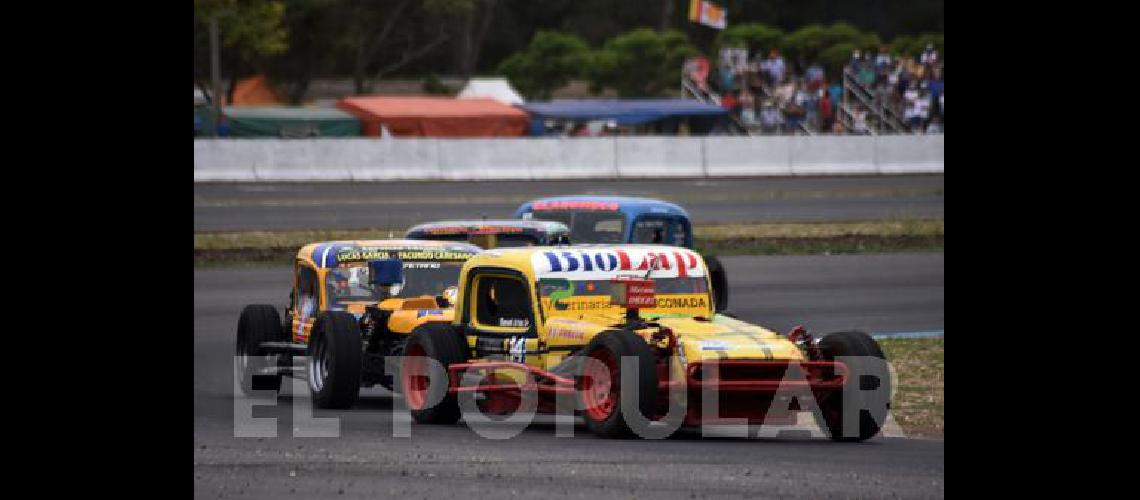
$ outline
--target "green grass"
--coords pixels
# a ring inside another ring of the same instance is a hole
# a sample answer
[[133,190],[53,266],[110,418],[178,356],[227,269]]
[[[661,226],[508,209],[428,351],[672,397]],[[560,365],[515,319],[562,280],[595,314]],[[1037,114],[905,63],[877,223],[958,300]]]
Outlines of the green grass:
[[928,339],[886,339],[878,341],[894,369],[897,377],[891,413],[908,436],[943,437],[944,433],[944,339],[940,337]]
[[[940,219],[900,219],[877,221],[701,225],[696,227],[694,234],[698,250],[712,255],[801,255],[875,253],[911,251],[942,251],[944,247],[944,221]],[[367,229],[349,229],[218,232],[203,232],[194,234],[195,265],[220,265],[230,263],[288,263],[299,247],[316,241],[397,238],[402,236],[403,229],[371,228]]]
[[940,219],[902,219],[898,220],[839,222],[741,224],[698,226],[693,230],[699,251],[715,255],[799,255],[877,253],[908,251],[942,251],[944,247],[944,221]]

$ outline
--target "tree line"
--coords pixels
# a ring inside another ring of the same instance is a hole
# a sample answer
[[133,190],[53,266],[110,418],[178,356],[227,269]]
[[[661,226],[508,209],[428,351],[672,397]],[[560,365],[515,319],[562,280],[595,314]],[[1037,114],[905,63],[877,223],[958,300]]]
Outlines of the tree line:
[[847,59],[854,48],[875,51],[884,44],[897,53],[918,54],[928,42],[943,52],[943,0],[719,0],[728,12],[729,29],[716,30],[687,21],[689,0],[358,0],[195,0],[194,23],[194,83],[207,88],[210,76],[208,26],[213,18],[219,24],[221,65],[229,93],[239,78],[264,73],[295,103],[303,100],[312,81],[325,76],[351,76],[356,93],[370,93],[378,80],[394,77],[453,75],[463,78],[483,74],[506,74],[527,97],[542,98],[571,79],[586,79],[594,92],[609,88],[624,96],[658,96],[676,87],[682,60],[699,52],[713,57],[721,46],[742,46],[755,50],[780,49],[792,64],[818,61],[831,68]]

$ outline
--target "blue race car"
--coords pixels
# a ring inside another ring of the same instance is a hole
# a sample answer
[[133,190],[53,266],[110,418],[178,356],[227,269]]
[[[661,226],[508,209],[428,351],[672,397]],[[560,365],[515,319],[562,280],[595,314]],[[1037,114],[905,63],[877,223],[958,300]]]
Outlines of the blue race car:
[[[683,208],[673,203],[654,199],[633,197],[580,195],[582,196],[560,196],[536,199],[523,204],[515,212],[515,218],[548,220],[561,222],[570,228],[570,240],[577,244],[604,243],[608,244],[623,243],[663,244],[693,248],[692,228],[689,215]],[[717,257],[704,255],[709,270],[718,312],[726,310],[728,302],[728,289],[724,268]]]

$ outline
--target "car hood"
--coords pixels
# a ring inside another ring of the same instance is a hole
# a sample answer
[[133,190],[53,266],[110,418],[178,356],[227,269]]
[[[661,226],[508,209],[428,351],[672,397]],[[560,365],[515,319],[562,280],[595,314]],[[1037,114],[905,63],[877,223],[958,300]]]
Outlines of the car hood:
[[676,333],[680,348],[684,349],[684,356],[688,362],[728,359],[781,360],[804,360],[802,352],[784,336],[765,328],[719,314],[710,319],[699,319],[687,316],[658,318],[657,322],[672,329]]

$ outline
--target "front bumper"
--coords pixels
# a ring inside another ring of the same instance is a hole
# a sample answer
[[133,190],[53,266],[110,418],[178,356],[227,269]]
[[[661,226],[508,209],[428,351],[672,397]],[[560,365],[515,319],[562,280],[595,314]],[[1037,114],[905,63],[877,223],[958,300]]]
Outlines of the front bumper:
[[[751,424],[767,424],[786,425],[795,421],[795,414],[803,409],[801,402],[808,395],[817,401],[844,387],[848,380],[848,368],[843,362],[778,360],[720,360],[691,363],[684,368],[684,380],[670,380],[669,366],[663,363],[659,367],[659,397],[658,414],[650,418],[658,419],[670,412],[670,403],[683,405],[684,425],[723,423],[740,423],[744,420]],[[516,407],[523,391],[536,391],[539,397],[538,412],[549,413],[555,410],[554,398],[573,396],[576,390],[574,379],[524,364],[506,361],[455,363],[448,367],[449,393],[475,392],[502,403],[494,406],[507,412]],[[479,372],[486,376],[478,384],[466,385],[461,382],[468,371]],[[525,383],[518,383],[519,378],[502,376],[501,370],[523,372]]]
[[[679,381],[662,381],[660,385],[665,404],[679,402],[663,393],[671,389],[679,394],[685,411],[684,425],[741,423],[758,424],[789,425],[796,423],[796,414],[803,409],[803,400],[809,396],[817,402],[836,391],[842,390],[848,379],[848,367],[841,362],[824,361],[763,360],[720,360],[693,363],[686,366],[683,390],[678,390]],[[663,415],[669,408],[663,407],[658,409]]]

